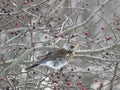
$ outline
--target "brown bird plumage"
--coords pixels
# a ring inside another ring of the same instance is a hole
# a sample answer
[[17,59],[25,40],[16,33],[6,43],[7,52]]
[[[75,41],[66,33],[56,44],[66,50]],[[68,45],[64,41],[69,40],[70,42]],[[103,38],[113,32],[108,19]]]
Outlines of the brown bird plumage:
[[[44,56],[41,60],[36,62],[31,66],[26,68],[26,70],[28,70],[39,65],[42,66],[48,66],[55,69],[59,68],[63,66],[64,66],[64,64],[68,62],[65,62],[68,60],[73,56],[74,50],[78,45],[73,45],[75,46],[70,46],[68,50],[63,48],[61,49],[56,50],[52,52],[50,52],[45,55]],[[59,66],[59,64],[60,62],[62,66]],[[63,65],[62,64],[63,62]]]

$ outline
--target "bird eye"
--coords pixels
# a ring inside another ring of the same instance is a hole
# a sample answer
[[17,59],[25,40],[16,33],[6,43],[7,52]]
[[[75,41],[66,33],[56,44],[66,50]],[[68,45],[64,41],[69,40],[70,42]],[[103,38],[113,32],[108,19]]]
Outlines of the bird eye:
[[75,48],[73,47],[75,46],[70,46],[71,49]]

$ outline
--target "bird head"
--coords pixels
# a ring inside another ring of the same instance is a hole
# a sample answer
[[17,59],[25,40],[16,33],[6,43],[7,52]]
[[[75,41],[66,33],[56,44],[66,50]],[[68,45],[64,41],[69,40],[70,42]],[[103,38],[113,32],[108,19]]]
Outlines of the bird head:
[[66,49],[70,52],[69,53],[67,56],[69,59],[73,58],[74,53],[75,55],[75,50],[77,49],[79,45],[75,43],[73,44],[74,43],[70,44],[72,43],[68,44],[67,44],[65,48]]
[[80,45],[76,44],[69,44],[68,46],[68,50],[71,51],[75,51],[78,47]]

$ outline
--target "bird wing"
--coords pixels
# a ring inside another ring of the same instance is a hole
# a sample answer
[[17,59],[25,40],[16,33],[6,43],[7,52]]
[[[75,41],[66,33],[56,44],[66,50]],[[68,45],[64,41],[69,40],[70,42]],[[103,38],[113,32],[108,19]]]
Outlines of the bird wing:
[[49,60],[49,64],[52,63],[50,64],[54,63],[51,61],[55,61],[59,58],[65,58],[68,53],[69,53],[68,50],[67,50],[63,48],[64,49],[59,49],[52,52],[50,52],[45,55],[44,56],[42,59],[36,62],[31,66],[26,68],[26,70],[28,70],[41,64],[42,65],[46,65],[44,64],[48,63]]
[[60,49],[53,51],[50,55],[49,54],[47,58],[49,59],[53,59],[61,57],[65,57],[69,52],[69,51],[63,48],[64,49]]
[[68,64],[68,62],[66,58],[60,58],[62,57],[58,58],[54,61],[48,61],[45,63],[40,64],[40,66],[47,66],[53,69],[58,70],[59,70],[64,66]]

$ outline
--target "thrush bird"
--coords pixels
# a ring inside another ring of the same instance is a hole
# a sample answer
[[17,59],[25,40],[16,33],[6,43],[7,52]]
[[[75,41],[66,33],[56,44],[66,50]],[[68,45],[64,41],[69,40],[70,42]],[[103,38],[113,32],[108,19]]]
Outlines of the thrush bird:
[[31,66],[26,68],[26,70],[28,70],[37,66],[47,66],[56,70],[60,70],[63,66],[67,65],[69,61],[67,60],[69,60],[73,57],[75,49],[78,47],[78,44],[69,44],[69,46],[68,44],[66,48],[62,48],[48,53],[45,55],[44,55],[42,59],[36,62],[32,65]]

